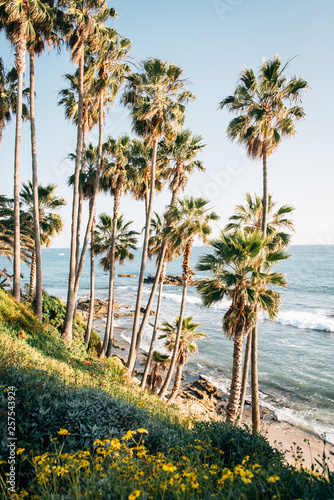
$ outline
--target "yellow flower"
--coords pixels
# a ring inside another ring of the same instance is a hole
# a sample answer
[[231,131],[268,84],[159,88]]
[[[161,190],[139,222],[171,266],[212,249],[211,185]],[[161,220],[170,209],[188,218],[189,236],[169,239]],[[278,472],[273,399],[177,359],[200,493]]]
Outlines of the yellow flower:
[[55,437],[51,439],[51,443],[52,442],[57,440],[57,437]]
[[131,439],[134,434],[135,436],[136,432],[137,431],[134,431],[128,430],[126,434],[120,439],[125,440],[126,440],[126,441]]
[[25,450],[25,448],[18,448],[16,452],[17,456],[18,455],[22,454]]
[[246,483],[250,483],[252,482],[250,478],[246,477],[243,477],[242,475],[241,479],[246,485]]
[[278,476],[274,475],[273,475],[268,478],[267,479],[268,482],[274,483],[280,480],[280,478]]
[[134,500],[138,498],[141,494],[141,491],[140,490],[136,490],[134,491],[129,495],[128,500]]
[[148,434],[148,431],[147,430],[143,428],[139,428],[138,430],[137,428],[137,432],[141,434],[146,433]]
[[70,432],[68,430],[64,429],[61,428],[59,432],[57,433],[60,435],[70,435]]
[[169,464],[164,464],[162,467],[162,469],[166,472],[175,472],[177,470],[177,466],[176,468],[172,463],[167,463]]
[[5,388],[4,391],[5,392],[9,392],[9,389]]

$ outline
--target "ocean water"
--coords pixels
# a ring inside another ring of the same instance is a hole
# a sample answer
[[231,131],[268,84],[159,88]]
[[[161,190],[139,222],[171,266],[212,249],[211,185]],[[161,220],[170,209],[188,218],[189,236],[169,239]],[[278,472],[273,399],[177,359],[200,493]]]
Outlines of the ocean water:
[[[291,258],[281,263],[279,270],[285,273],[289,285],[287,289],[282,291],[282,302],[280,312],[274,321],[262,314],[259,324],[259,377],[261,404],[273,410],[279,420],[286,421],[306,431],[326,438],[328,442],[334,443],[334,261],[334,246],[292,246],[290,250]],[[210,336],[198,342],[199,353],[190,357],[186,370],[191,376],[203,375],[228,393],[232,364],[233,341],[226,339],[222,329],[222,318],[229,304],[223,302],[210,308],[203,308],[194,287],[188,287],[185,316],[193,316],[194,321],[201,322],[199,329]],[[69,249],[49,249],[42,251],[43,265],[43,286],[49,293],[66,300]],[[181,287],[164,285],[161,319],[172,321],[179,312],[182,291]],[[134,306],[137,287],[137,278],[116,277],[116,301]],[[96,264],[96,297],[106,300],[108,291],[108,277]],[[124,268],[117,266],[116,273],[139,274],[140,260],[140,250],[133,261],[126,262]],[[89,295],[89,266],[86,260],[78,296]],[[129,340],[132,322],[132,318],[118,318],[115,325],[125,328],[123,336]],[[169,264],[166,274],[181,275],[181,259]],[[203,248],[193,248],[191,263],[193,270],[200,255],[210,250]],[[148,349],[152,327],[148,324],[141,348]],[[147,261],[146,276],[155,272],[155,261]],[[146,306],[150,285],[145,285],[142,305]],[[22,265],[22,271],[27,281],[30,272]],[[5,259],[0,259],[0,267],[10,267]],[[157,349],[163,351],[163,343],[157,344]],[[197,277],[203,277],[204,273],[197,273]]]

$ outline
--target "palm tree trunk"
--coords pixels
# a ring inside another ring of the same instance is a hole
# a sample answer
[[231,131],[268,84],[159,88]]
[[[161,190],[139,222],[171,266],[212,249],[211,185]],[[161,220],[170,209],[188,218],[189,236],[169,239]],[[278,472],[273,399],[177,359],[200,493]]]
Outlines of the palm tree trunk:
[[[158,285],[163,266],[165,261],[166,241],[163,244],[159,258],[158,265],[155,278],[152,287],[147,305],[138,334],[136,344],[135,351],[135,355],[137,359],[140,346],[143,336],[150,314],[150,312],[156,292]],[[133,367],[132,373],[133,375],[135,368],[135,364]]]
[[16,44],[16,51],[15,64],[18,75],[17,100],[16,125],[15,140],[14,182],[14,251],[13,274],[13,294],[15,299],[19,302],[21,293],[20,286],[20,207],[19,203],[20,185],[20,155],[21,133],[22,111],[22,98],[23,76],[25,68],[25,64],[26,42],[24,34],[24,25],[21,25],[21,33],[18,41]]
[[102,147],[103,125],[103,106],[104,100],[103,95],[100,96],[99,111],[99,132],[98,155],[97,166],[92,198],[92,203],[86,230],[82,249],[79,262],[78,269],[76,274],[73,295],[73,301],[72,318],[79,288],[80,280],[83,268],[86,253],[88,246],[95,213],[96,200],[97,196],[100,176],[102,159]]
[[164,272],[165,266],[161,272],[159,290],[157,306],[155,321],[148,355],[142,380],[141,383],[141,388],[145,390],[146,382],[152,358],[158,327],[158,322],[160,313],[162,294],[163,284],[165,276],[165,270]]
[[79,92],[78,107],[77,138],[75,169],[75,173],[73,191],[72,218],[71,237],[70,260],[70,265],[68,283],[67,304],[63,330],[63,338],[70,349],[72,342],[72,323],[76,300],[75,293],[76,269],[77,223],[78,209],[79,176],[80,172],[82,143],[82,128],[83,106],[83,90],[84,68],[84,48],[82,45],[79,63],[79,69],[78,88]]
[[260,422],[259,399],[258,372],[257,346],[258,336],[258,323],[257,312],[255,325],[252,329],[252,339],[251,362],[251,380],[252,402],[252,433],[259,433],[260,429]]
[[266,151],[263,155],[263,208],[262,227],[262,231],[265,236],[266,236],[267,227],[268,205],[268,166],[267,162],[268,158]]
[[[159,263],[157,269],[155,278],[150,294],[149,298],[144,315],[140,328],[136,344],[136,356],[138,356],[140,345],[147,323],[150,313],[151,308],[156,292],[161,275],[163,275],[163,280],[165,278],[163,271],[166,267],[167,262],[165,258],[167,247],[167,240],[165,239],[163,240],[161,249],[159,257]],[[171,201],[169,207],[169,213],[167,216],[167,226],[170,225],[170,209],[176,205],[180,189],[179,183],[175,183],[176,187],[173,191]],[[180,168],[179,166],[175,175],[176,176],[180,176]],[[132,373],[133,374],[135,367],[134,365]],[[145,388],[145,385],[142,387]]]
[[148,248],[148,243],[150,232],[150,228],[153,206],[153,201],[155,189],[155,178],[157,153],[158,139],[154,138],[153,146],[152,163],[151,176],[150,195],[146,221],[144,242],[143,247],[142,254],[141,267],[138,285],[136,305],[133,327],[131,342],[127,364],[128,370],[131,374],[136,362],[136,344],[137,340],[140,315],[140,311],[145,270]]
[[247,338],[246,348],[244,360],[243,370],[242,383],[242,387],[240,399],[240,408],[238,417],[237,422],[241,422],[243,414],[245,400],[248,378],[249,368],[252,342],[251,341],[251,332],[249,332]]
[[114,306],[115,284],[115,258],[116,244],[117,222],[119,214],[120,200],[121,192],[120,188],[116,190],[114,198],[113,228],[112,237],[111,253],[110,264],[109,281],[108,304],[107,319],[104,339],[101,353],[100,357],[102,360],[105,356],[109,357],[112,349],[113,335]]
[[[92,326],[94,315],[95,288],[94,280],[94,276],[95,254],[93,249],[94,247],[94,242],[95,220],[95,213],[94,217],[91,230],[91,247],[90,258],[91,256],[90,263],[90,304],[88,317],[86,330],[85,335],[85,341],[88,345],[89,343]],[[90,211],[92,210],[91,205],[91,199],[90,202]]]
[[[34,76],[34,50],[29,51],[30,67],[30,119],[31,137],[32,159],[32,169],[33,191],[33,202],[34,224],[34,233],[35,251],[34,251],[36,262],[36,277],[35,300],[35,313],[39,320],[42,321],[42,270],[41,247],[40,233],[39,214],[38,185],[37,155],[36,140],[35,113],[35,97],[34,84],[35,80]],[[30,282],[30,287],[33,285]]]
[[181,385],[182,377],[182,373],[184,365],[185,364],[178,364],[176,370],[175,379],[170,398],[168,400],[168,404],[169,404],[173,403],[179,392]]
[[230,422],[234,424],[236,421],[238,414],[240,399],[242,379],[242,349],[244,338],[243,331],[235,336],[234,341],[233,361],[232,374],[232,378],[230,390],[230,394],[228,403],[226,411],[226,421]]
[[182,330],[184,313],[186,296],[187,290],[187,280],[184,280],[183,291],[180,310],[179,323],[172,357],[168,372],[163,385],[159,393],[160,399],[164,397],[168,389],[169,384],[176,364],[180,341]]
[[32,250],[31,261],[30,278],[29,291],[29,295],[32,300],[35,294],[35,290],[36,270],[36,258],[35,249]]
[[[76,273],[77,273],[80,255],[80,248],[81,226],[82,215],[83,197],[83,187],[79,182],[79,190],[78,209],[77,230],[76,253]],[[81,157],[81,173],[84,173],[85,165],[85,160],[86,138],[86,129],[83,125],[83,137]]]

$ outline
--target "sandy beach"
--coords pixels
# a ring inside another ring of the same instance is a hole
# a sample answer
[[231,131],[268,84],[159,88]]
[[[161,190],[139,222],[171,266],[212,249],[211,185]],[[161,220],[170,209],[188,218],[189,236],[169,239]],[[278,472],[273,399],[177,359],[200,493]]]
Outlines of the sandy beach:
[[[295,427],[286,422],[277,420],[274,413],[265,408],[261,408],[261,434],[266,437],[272,446],[285,453],[286,462],[294,466],[302,466],[309,469],[313,468],[322,472],[322,468],[318,463],[323,464],[324,452],[326,456],[326,462],[330,470],[334,472],[334,446],[325,443],[318,437]],[[209,420],[209,419],[220,420],[224,420],[223,412],[212,405],[203,404],[200,400],[196,400],[185,397],[179,397],[175,400],[181,411],[193,418]],[[125,333],[130,334],[125,329],[116,327],[114,330],[114,353],[125,360],[127,356],[128,344],[121,334]],[[242,425],[251,426],[250,407],[246,405]],[[94,329],[104,335],[105,323],[97,319],[94,323]],[[142,367],[139,360],[136,368],[141,371]],[[188,381],[184,380],[182,389],[187,385]]]

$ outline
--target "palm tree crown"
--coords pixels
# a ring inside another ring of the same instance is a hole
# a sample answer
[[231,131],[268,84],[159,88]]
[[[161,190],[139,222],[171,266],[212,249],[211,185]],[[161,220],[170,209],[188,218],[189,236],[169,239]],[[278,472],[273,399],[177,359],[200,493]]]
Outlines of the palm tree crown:
[[[115,248],[115,260],[123,265],[126,259],[133,260],[134,256],[132,252],[137,249],[137,236],[139,233],[129,228],[134,221],[125,222],[122,215],[120,215],[117,220]],[[113,218],[104,213],[99,216],[99,221],[96,226],[94,250],[97,254],[107,253],[100,261],[100,265],[106,273],[110,270],[111,254],[113,231]]]

